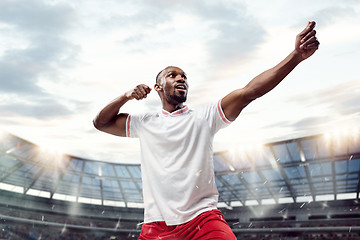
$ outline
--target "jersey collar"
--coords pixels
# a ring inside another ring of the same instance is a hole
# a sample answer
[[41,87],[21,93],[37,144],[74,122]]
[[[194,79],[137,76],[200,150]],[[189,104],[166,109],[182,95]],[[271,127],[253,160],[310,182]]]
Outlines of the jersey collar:
[[163,109],[162,110],[162,114],[168,116],[174,116],[179,115],[188,111],[189,110],[188,106],[184,105],[182,108],[175,111],[171,113]]

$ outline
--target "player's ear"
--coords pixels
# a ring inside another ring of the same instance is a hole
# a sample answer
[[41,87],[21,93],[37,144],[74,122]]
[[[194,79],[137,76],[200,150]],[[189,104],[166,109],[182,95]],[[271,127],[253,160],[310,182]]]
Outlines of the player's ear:
[[157,91],[162,91],[163,90],[163,86],[162,88],[161,84],[156,83],[154,86],[154,89]]

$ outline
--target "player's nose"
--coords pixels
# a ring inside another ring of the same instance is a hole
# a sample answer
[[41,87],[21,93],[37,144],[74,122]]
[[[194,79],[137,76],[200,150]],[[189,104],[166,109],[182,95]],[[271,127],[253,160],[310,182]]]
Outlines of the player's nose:
[[179,75],[176,76],[176,81],[179,82],[185,82],[185,80],[183,76],[179,74]]

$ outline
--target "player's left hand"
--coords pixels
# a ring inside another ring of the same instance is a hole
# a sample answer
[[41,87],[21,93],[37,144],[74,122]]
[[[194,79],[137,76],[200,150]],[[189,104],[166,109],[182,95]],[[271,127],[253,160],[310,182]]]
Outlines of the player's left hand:
[[296,52],[300,54],[302,59],[304,60],[311,56],[319,47],[319,42],[316,37],[315,24],[317,24],[313,21],[309,22],[306,28],[296,36],[295,47]]

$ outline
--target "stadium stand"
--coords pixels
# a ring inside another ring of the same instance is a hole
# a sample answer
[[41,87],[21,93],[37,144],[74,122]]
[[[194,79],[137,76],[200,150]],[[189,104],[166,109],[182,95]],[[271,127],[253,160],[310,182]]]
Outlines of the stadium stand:
[[[352,131],[323,134],[269,143],[259,146],[251,146],[214,153],[215,180],[219,190],[219,207],[238,239],[360,239],[360,213],[359,209],[360,138],[358,129]],[[140,165],[112,163],[81,158],[44,149],[28,141],[8,133],[0,133],[0,239],[138,239],[143,219],[141,174]]]

